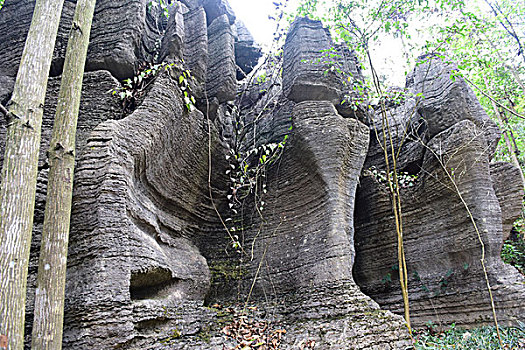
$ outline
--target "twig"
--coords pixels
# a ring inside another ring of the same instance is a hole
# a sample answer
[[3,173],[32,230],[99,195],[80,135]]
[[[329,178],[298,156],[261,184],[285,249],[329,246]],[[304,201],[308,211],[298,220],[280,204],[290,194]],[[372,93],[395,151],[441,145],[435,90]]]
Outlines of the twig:
[[[397,162],[395,149],[391,129],[386,111],[385,101],[381,98],[381,110],[383,145],[384,156],[386,167],[386,175],[388,184],[392,198],[392,208],[394,212],[396,233],[398,242],[398,255],[399,277],[403,300],[406,325],[408,329],[410,337],[414,341],[410,319],[410,311],[408,289],[408,280],[407,267],[403,241],[403,220],[402,207],[399,182],[397,176]],[[380,95],[382,95],[381,85],[376,71],[372,61],[370,53],[366,43],[366,53],[369,63],[371,69],[372,77],[376,91]],[[390,178],[390,164],[389,159],[388,146],[390,146],[393,170],[393,179]],[[387,145],[387,138],[388,136],[389,145]]]
[[480,232],[473,215],[460,190],[456,182],[439,156],[435,152],[432,148],[427,145],[424,145],[426,149],[430,151],[438,161],[443,170],[448,178],[452,184],[456,193],[466,210],[470,220],[477,235],[481,248],[481,256],[480,260],[484,275],[484,277],[487,287],[490,299],[493,318],[497,333],[497,335],[500,345],[503,347],[502,339],[501,338],[500,333],[493,296],[485,263],[485,246]]
[[[232,235],[229,229],[225,223],[214,201],[211,181],[212,175],[212,154],[211,125],[211,121],[209,117],[209,100],[205,91],[206,97],[206,115],[208,127],[208,187],[211,204],[228,235],[232,243],[236,241]],[[246,253],[241,245],[239,245],[241,252],[246,255]]]
[[1,103],[0,106],[0,112],[1,112],[5,115],[7,116],[9,112],[6,107],[4,107]]
[[490,99],[493,102],[510,113],[522,119],[525,119],[525,116],[522,115],[508,108],[496,100],[494,98],[484,91],[474,83],[467,78],[468,77],[463,76],[463,78],[466,81],[478,90],[486,97]]

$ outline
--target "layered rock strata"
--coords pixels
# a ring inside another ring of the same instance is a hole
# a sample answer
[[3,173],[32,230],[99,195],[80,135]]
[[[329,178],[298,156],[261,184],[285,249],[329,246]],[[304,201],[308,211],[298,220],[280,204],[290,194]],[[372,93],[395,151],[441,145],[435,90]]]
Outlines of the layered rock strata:
[[[235,323],[227,306],[240,302],[256,322],[269,325],[265,334],[278,334],[281,349],[294,349],[313,344],[322,349],[403,349],[411,346],[403,318],[379,307],[401,313],[401,298],[395,283],[395,241],[389,197],[384,184],[361,170],[373,167],[378,171],[386,169],[375,130],[382,124],[364,108],[352,109],[342,101],[356,97],[351,84],[363,80],[355,55],[347,47],[335,45],[322,23],[299,17],[292,26],[284,47],[283,59],[271,61],[255,84],[237,82],[256,66],[260,50],[225,0],[184,0],[171,5],[168,20],[146,0],[115,3],[99,0],[86,67],[77,141],[77,160],[66,294],[64,349],[221,349],[240,345],[224,328]],[[453,67],[430,63],[420,65],[408,81],[413,97],[388,109],[395,147],[401,147],[398,169],[419,175],[413,186],[402,190],[405,217],[406,253],[411,277],[411,302],[416,325],[430,319],[467,325],[489,322],[490,315],[479,262],[479,240],[471,221],[485,244],[487,268],[501,322],[510,325],[522,316],[523,278],[499,259],[503,224],[507,231],[516,215],[520,193],[513,180],[517,171],[507,164],[489,164],[499,133],[464,82],[445,79]],[[39,180],[29,286],[34,285],[46,187],[46,151],[49,140],[67,34],[75,3],[66,2],[56,47],[43,127]],[[0,30],[10,28],[0,46],[0,103],[8,101],[34,2],[13,0],[0,11]],[[169,69],[162,69],[137,100],[134,111],[123,111],[121,103],[112,93],[122,78],[131,78],[139,66],[163,61],[177,63]],[[33,289],[28,292],[27,334],[30,334]],[[180,75],[191,70],[191,78],[183,85]],[[189,95],[196,97],[196,107],[186,101]],[[6,126],[1,124],[0,136],[3,140]],[[471,216],[462,211],[468,206]],[[415,97],[421,91],[426,98]]]
[[[389,108],[386,113],[389,119],[393,143],[397,153],[398,169],[406,172],[400,176],[404,247],[408,269],[410,302],[413,324],[422,325],[429,321],[442,325],[474,326],[493,322],[490,296],[480,260],[483,252],[486,268],[500,324],[516,324],[516,320],[523,320],[524,278],[514,268],[503,263],[500,256],[504,235],[509,235],[513,222],[519,217],[523,192],[520,183],[518,170],[509,164],[489,164],[499,137],[499,130],[483,111],[464,80],[460,78],[450,79],[455,67],[428,57],[409,78],[407,90],[412,93],[404,103]],[[386,177],[382,134],[371,130],[376,141],[372,143],[358,193],[355,216],[356,224],[356,262],[354,276],[361,289],[385,308],[401,313],[402,308],[397,257],[397,237]],[[376,127],[381,121],[381,115],[378,111],[374,123]]]

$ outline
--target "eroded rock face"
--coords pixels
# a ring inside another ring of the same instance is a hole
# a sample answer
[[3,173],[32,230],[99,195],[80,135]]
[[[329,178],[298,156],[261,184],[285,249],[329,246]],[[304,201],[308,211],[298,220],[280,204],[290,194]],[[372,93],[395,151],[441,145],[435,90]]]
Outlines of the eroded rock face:
[[523,197],[523,188],[520,183],[520,170],[515,167],[511,164],[503,162],[492,163],[490,170],[495,192],[501,207],[502,215],[502,224],[503,242],[509,238],[514,222],[518,219],[521,214],[522,209],[521,200]]
[[235,59],[238,67],[237,74],[237,79],[241,80],[249,74],[253,69],[262,55],[260,46],[255,41],[253,37],[242,21],[236,20],[234,28],[235,30],[235,38],[236,42],[235,49]]
[[[134,310],[146,307],[161,315],[164,306],[174,302],[194,300],[202,301],[208,291],[210,280],[209,268],[197,245],[198,237],[207,232],[206,224],[214,226],[216,219],[209,207],[204,206],[207,190],[208,148],[199,146],[208,142],[201,112],[187,112],[180,97],[181,93],[174,79],[163,75],[157,81],[143,105],[129,117],[117,122],[109,122],[99,125],[90,136],[86,150],[79,161],[73,220],[71,255],[67,291],[69,296],[68,314],[76,317],[69,319],[67,332],[71,338],[65,343],[73,348],[124,344],[145,331],[133,323]],[[93,339],[83,335],[83,330],[97,328],[102,340],[95,343]],[[112,313],[108,316],[104,305],[110,306]],[[154,118],[150,110],[157,111]],[[98,203],[93,207],[94,197]],[[98,326],[102,320],[105,326]]]
[[232,28],[229,22],[227,15],[225,14],[214,19],[208,28],[208,66],[206,82],[207,94],[207,99],[217,98],[220,103],[234,100],[237,88],[236,77],[235,52],[235,41]]
[[462,77],[456,76],[457,69],[453,63],[439,61],[430,57],[421,57],[421,62],[414,70],[408,80],[410,91],[416,94],[421,92],[425,98],[418,100],[417,107],[418,113],[424,116],[430,139],[442,131],[452,126],[460,120],[467,119],[473,122],[484,134],[488,146],[487,150],[488,158],[492,158],[501,134],[497,126],[488,116],[481,106],[474,93]]
[[[492,323],[491,304],[480,259],[482,252],[480,240],[484,243],[486,268],[500,323],[511,324],[523,319],[524,278],[515,269],[503,263],[500,256],[504,230],[510,232],[510,227],[519,213],[523,194],[518,172],[509,164],[488,164],[500,133],[484,112],[478,112],[479,103],[471,103],[472,92],[463,80],[449,81],[451,67],[436,59],[416,68],[416,82],[409,80],[409,87],[413,93],[424,92],[421,101],[410,97],[403,105],[391,107],[388,112],[395,148],[400,149],[398,168],[410,173],[401,176],[401,195],[405,252],[408,269],[410,302],[413,324],[422,325],[429,321],[439,324],[455,323],[464,327]],[[367,164],[377,168],[364,171],[356,201],[356,260],[354,275],[361,289],[385,308],[402,313],[402,303],[397,266],[397,237],[388,187],[378,171],[386,170],[383,152],[379,145],[384,137],[378,134],[376,143],[371,143]],[[420,70],[424,70],[429,75],[423,76]],[[381,116],[375,116],[375,124]],[[507,184],[502,184],[503,175]]]
[[[60,83],[60,78],[49,78],[42,127],[36,198],[34,220],[33,236],[29,266],[28,289],[26,307],[26,323],[27,327],[26,334],[31,334],[33,302],[36,285],[36,275],[38,264],[40,241],[45,206],[47,183],[48,166],[46,156],[49,146]],[[116,120],[122,118],[122,108],[118,100],[111,95],[110,91],[118,86],[118,81],[112,77],[108,71],[85,72],[83,84],[82,97],[78,120],[76,140],[77,151],[85,148],[88,136],[97,125],[107,120]],[[5,134],[6,128],[5,119],[0,119],[0,164],[3,164]]]
[[[132,77],[139,62],[152,60],[155,41],[159,39],[161,29],[157,28],[157,24],[147,22],[147,0],[134,0],[116,3],[112,1],[97,1],[92,28],[89,50],[86,65],[86,70],[109,70],[115,77],[122,79]],[[0,45],[0,49],[6,59],[0,63],[0,71],[2,75],[16,76],[17,70],[25,39],[31,20],[35,1],[21,1],[15,0],[5,4],[0,17],[0,30],[5,34]],[[64,6],[55,48],[53,63],[51,70],[51,75],[57,75],[61,73],[68,35],[74,11],[75,3],[66,1]]]
[[[298,78],[297,71],[283,69],[283,90],[278,79],[262,86],[268,89],[254,104],[246,107],[247,114],[255,112],[254,120],[247,115],[246,139],[241,145],[246,151],[267,143],[274,143],[286,140],[284,151],[274,166],[269,167],[261,185],[266,187],[255,201],[250,201],[239,209],[247,219],[243,233],[244,246],[253,248],[251,261],[242,264],[247,271],[241,282],[255,299],[273,297],[284,302],[279,304],[279,313],[288,315],[285,322],[290,322],[289,330],[293,337],[286,340],[288,346],[297,345],[302,337],[312,337],[321,348],[369,348],[373,346],[380,348],[400,348],[408,344],[402,319],[389,313],[383,313],[371,299],[360,292],[352,278],[352,267],[355,254],[353,247],[353,214],[358,177],[368,149],[369,131],[367,126],[358,120],[341,116],[333,104],[334,95],[324,93],[305,95],[303,100],[293,101],[288,91],[315,91],[324,78],[322,69],[315,74],[309,65],[308,72]],[[323,38],[322,44],[309,42],[308,52],[321,52],[332,40],[320,23],[299,18],[292,28],[295,38],[289,39],[284,49],[284,65],[299,65],[306,54],[295,39],[308,37]],[[329,336],[320,338],[310,329],[325,327]],[[382,329],[389,334],[389,340],[377,338]],[[360,334],[366,328],[366,335],[357,340],[352,334]],[[298,320],[304,323],[304,328],[294,323]],[[271,100],[280,101],[272,106]],[[223,290],[221,297],[229,293]]]
[[323,27],[321,22],[299,17],[293,24],[286,39],[283,63],[283,88],[286,98],[295,102],[311,100],[323,100],[339,102],[342,91],[342,80],[335,70],[336,63],[330,55],[334,46],[328,30]]
[[[186,63],[191,70],[193,76],[200,82],[205,81],[207,72],[208,56],[208,39],[206,21],[206,13],[202,7],[199,7],[184,14],[185,33],[184,50],[184,59]],[[196,92],[197,96],[202,97],[204,88],[199,88]]]
[[[385,275],[395,282],[395,238],[389,197],[385,185],[368,175],[361,176],[363,168],[386,169],[380,147],[383,138],[373,133],[382,124],[365,110],[350,110],[341,101],[352,96],[347,79],[363,80],[354,53],[344,46],[336,46],[322,23],[301,17],[294,22],[284,48],[283,59],[272,62],[276,72],[257,84],[238,86],[238,67],[247,75],[257,63],[259,48],[224,0],[185,0],[172,6],[169,19],[147,7],[147,0],[134,0],[116,5],[98,1],[84,84],[77,141],[77,160],[68,267],[64,337],[64,349],[221,349],[239,344],[222,330],[233,321],[222,306],[239,302],[258,306],[249,312],[281,332],[281,349],[295,349],[313,341],[322,349],[402,349],[411,346],[402,317],[380,308],[401,312],[401,298],[395,283],[382,283]],[[454,68],[438,65],[414,72],[408,89],[425,92],[427,99],[408,98],[405,103],[390,106],[394,145],[400,148],[399,169],[419,176],[413,187],[403,189],[407,262],[411,276],[410,282],[413,317],[417,325],[433,318],[438,303],[440,321],[468,325],[480,320],[488,322],[490,315],[479,262],[479,241],[463,202],[451,188],[445,170],[450,171],[486,246],[487,268],[501,322],[511,324],[523,314],[523,280],[499,258],[503,222],[506,231],[512,222],[520,194],[511,179],[516,170],[504,164],[488,165],[498,133],[462,81],[451,83],[444,77]],[[0,28],[15,28],[0,44],[13,49],[0,51],[0,100],[9,98],[33,2],[11,1],[0,12]],[[142,62],[157,59],[180,63],[195,77],[189,87],[180,83],[180,68],[162,69],[130,115],[123,114],[119,100],[111,95],[118,78],[129,77]],[[47,175],[45,157],[60,78],[51,78],[45,110],[35,224],[29,286],[34,285]],[[68,24],[75,4],[66,1],[54,62],[53,74],[60,74]],[[188,105],[182,88],[196,97],[198,109]],[[27,309],[30,329],[32,306],[30,288]],[[273,151],[279,156],[260,167]],[[0,125],[0,139],[4,139],[5,125]],[[232,160],[246,155],[245,164]]]

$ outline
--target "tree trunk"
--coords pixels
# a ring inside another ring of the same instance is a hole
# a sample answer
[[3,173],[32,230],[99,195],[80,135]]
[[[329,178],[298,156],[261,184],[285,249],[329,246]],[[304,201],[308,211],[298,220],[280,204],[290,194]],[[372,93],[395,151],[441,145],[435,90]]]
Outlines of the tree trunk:
[[493,49],[497,56],[500,61],[508,71],[512,74],[516,81],[520,86],[523,92],[525,92],[525,86],[515,67],[509,64],[507,64],[505,60],[499,51],[494,43],[490,40],[486,34],[484,34],[486,42],[488,42]]
[[45,349],[60,350],[62,345],[63,317],[67,254],[72,198],[75,156],[75,140],[84,69],[89,41],[92,21],[96,0],[78,0],[68,43],[50,147],[48,155],[50,167],[48,179],[47,195],[40,253],[32,335],[32,349],[36,350]]
[[[514,148],[509,138],[508,132],[507,128],[510,128],[510,126],[502,115],[495,101],[491,100],[492,105],[494,113],[500,124],[505,128],[502,134],[510,156],[512,164],[516,166],[519,169],[522,183],[522,185],[525,189],[525,178],[517,157],[517,149]],[[487,78],[483,75],[484,82],[487,90],[490,91],[489,84]]]
[[7,107],[9,112],[8,117],[5,153],[0,190],[0,344],[5,350],[23,349],[27,276],[35,200],[40,136],[45,95],[53,51],[64,0],[37,0],[32,21],[26,41],[11,100]]

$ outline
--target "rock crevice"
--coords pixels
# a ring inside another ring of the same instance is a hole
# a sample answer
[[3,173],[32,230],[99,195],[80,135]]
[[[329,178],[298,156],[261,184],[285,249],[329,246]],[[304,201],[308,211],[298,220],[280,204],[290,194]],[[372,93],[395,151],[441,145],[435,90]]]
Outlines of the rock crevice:
[[[305,18],[296,19],[285,42],[282,58],[274,58],[262,69],[268,73],[238,83],[256,67],[261,51],[241,21],[236,18],[226,0],[184,0],[171,5],[168,19],[145,0],[114,2],[98,0],[85,75],[77,139],[77,160],[68,266],[64,336],[64,349],[221,349],[239,344],[223,330],[234,321],[224,305],[246,304],[257,319],[285,329],[280,341],[282,349],[295,349],[313,340],[321,349],[405,349],[411,345],[402,316],[402,299],[396,279],[396,238],[389,192],[380,175],[387,170],[382,148],[381,113],[364,108],[353,109],[343,101],[353,97],[348,84],[364,80],[352,49],[335,43],[322,23]],[[500,131],[482,110],[473,93],[462,79],[450,80],[454,67],[430,56],[409,75],[406,100],[386,104],[393,144],[399,150],[398,167],[405,174],[402,185],[403,220],[413,324],[421,325],[430,320],[467,326],[491,323],[491,311],[480,262],[479,234],[486,247],[486,266],[501,324],[511,325],[523,320],[524,278],[500,260],[501,244],[519,213],[522,194],[518,170],[505,163],[490,163]],[[27,309],[30,321],[47,178],[46,158],[67,34],[75,4],[65,3],[45,108]],[[0,12],[0,31],[8,33],[0,44],[0,103],[9,99],[34,1],[12,0]],[[131,78],[143,63],[177,63],[157,73],[134,110],[123,114],[121,102],[110,92],[120,85],[116,79]],[[191,73],[190,83],[182,84],[179,76],[188,69]],[[5,139],[5,124],[0,124],[0,140]],[[191,93],[196,103],[187,103]]]

